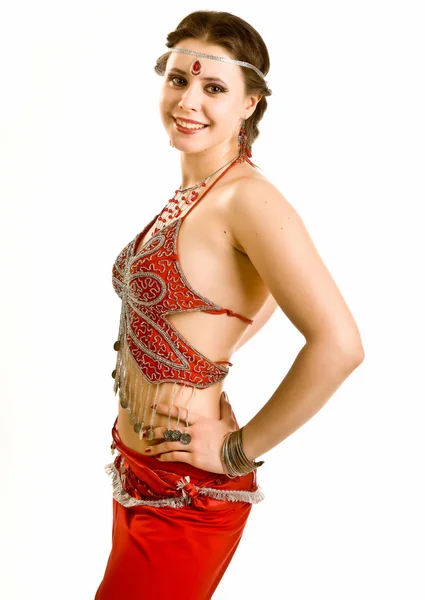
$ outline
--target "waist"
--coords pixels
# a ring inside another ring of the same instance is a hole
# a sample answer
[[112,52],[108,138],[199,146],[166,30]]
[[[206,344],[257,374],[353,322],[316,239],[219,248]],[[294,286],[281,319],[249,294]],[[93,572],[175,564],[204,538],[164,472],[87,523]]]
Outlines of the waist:
[[[189,386],[177,388],[173,391],[174,384],[169,383],[151,384],[144,382],[144,392],[137,394],[133,393],[134,403],[128,402],[133,409],[132,412],[142,424],[140,434],[136,434],[134,428],[134,420],[129,413],[129,407],[122,406],[121,401],[118,401],[118,416],[117,429],[123,443],[129,448],[139,453],[145,453],[146,448],[160,443],[165,440],[155,438],[150,440],[141,436],[143,432],[147,433],[150,428],[168,428],[175,429],[177,425],[175,417],[169,417],[168,407],[172,406],[187,409],[189,413],[189,420],[191,415],[216,419],[220,419],[220,397],[223,387],[221,382],[211,387],[203,389],[193,389]],[[136,386],[142,386],[137,376],[134,376],[134,383],[130,377],[127,389],[132,390]],[[160,413],[150,407],[159,403],[167,411]],[[184,419],[180,419],[178,429],[183,430],[185,423]],[[234,415],[236,427],[240,428]]]
[[115,500],[126,507],[146,506],[170,506],[178,508],[192,503],[196,506],[214,510],[232,507],[236,507],[235,502],[258,503],[264,499],[264,495],[256,480],[256,470],[241,477],[230,478],[226,475],[209,472],[198,468],[184,462],[170,461],[158,461],[154,458],[138,453],[124,444],[120,436],[117,426],[118,419],[116,419],[112,429],[112,435],[116,449],[119,453],[111,464],[105,466],[105,470],[113,479],[113,495]]
[[[193,466],[187,463],[174,461],[163,461],[159,462],[156,458],[149,456],[134,449],[126,445],[121,438],[118,427],[118,418],[117,416],[112,429],[112,437],[117,451],[123,456],[134,471],[142,473],[145,471],[145,467],[150,470],[155,470],[159,469],[165,471],[169,470],[178,475],[188,475],[196,481],[200,481],[208,475],[214,475],[215,479],[220,475],[211,473]],[[152,442],[146,441],[146,446],[152,445]]]

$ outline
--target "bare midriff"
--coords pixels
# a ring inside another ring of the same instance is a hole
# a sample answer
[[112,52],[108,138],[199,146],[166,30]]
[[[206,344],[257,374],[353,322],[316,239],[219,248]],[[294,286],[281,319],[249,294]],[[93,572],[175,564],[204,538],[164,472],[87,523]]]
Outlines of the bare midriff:
[[[258,315],[269,293],[248,258],[236,249],[226,222],[224,205],[225,193],[217,186],[181,225],[178,240],[178,252],[182,269],[187,279],[196,291],[220,305],[251,319]],[[225,314],[213,314],[202,311],[171,313],[166,318],[192,346],[210,360],[227,367],[245,331],[256,326],[239,318]],[[148,398],[144,427],[145,432],[151,427],[152,410],[150,406],[154,401],[156,392],[158,392],[156,402],[166,407],[172,405],[187,408],[194,386],[163,382],[159,386],[144,379],[141,401]],[[189,410],[189,423],[192,416],[220,419],[220,397],[226,383],[224,379],[206,388],[196,388],[196,394],[191,400]],[[151,440],[142,438],[135,432],[128,413],[121,405],[117,393],[118,407],[118,430],[123,444],[138,452],[144,453],[146,448],[166,441],[162,436]],[[152,425],[162,435],[166,428],[176,429],[177,419],[166,414],[155,413]],[[129,359],[127,386],[134,391],[134,383],[140,380],[139,366]],[[154,235],[155,222],[134,248],[134,254]],[[179,430],[184,433],[186,425],[185,420],[180,420]],[[136,414],[140,408],[136,403]]]
[[[186,408],[192,393],[192,387],[168,382],[161,383],[157,389],[157,384],[151,384],[145,381],[143,388],[143,394],[142,399],[149,399],[146,412],[146,421],[144,429],[146,431],[150,428],[152,413],[150,406],[154,400],[155,394],[158,390],[157,401],[160,400],[161,405],[170,406],[174,389],[174,398],[173,405]],[[196,389],[196,395],[191,403],[189,416],[203,416],[215,419],[220,419],[220,395],[224,387],[224,380],[205,389]],[[145,438],[140,440],[131,423],[127,412],[118,402],[118,430],[123,443],[130,448],[138,452],[144,453],[145,448],[165,441],[163,437],[154,439],[150,441]],[[169,424],[168,415],[154,413],[152,428],[177,429],[177,419],[171,416]],[[133,381],[132,372],[137,366],[130,362],[128,382],[131,387]],[[186,423],[182,418],[179,424],[179,431],[185,432]],[[181,444],[181,450],[185,451],[185,446]],[[136,404],[136,411],[140,408]]]
[[[265,323],[259,310],[256,320],[251,326],[241,320],[225,315],[215,315],[199,312],[169,315],[169,319],[184,336],[194,346],[206,356],[217,363],[233,362],[232,357],[245,331],[250,328],[256,330],[249,332],[254,335]],[[154,401],[156,392],[158,393],[156,401],[167,407],[171,405],[186,408],[192,395],[192,386],[176,384],[172,382],[164,382],[159,385],[151,384],[145,380],[141,401],[148,399],[144,429],[147,431],[151,425],[152,410],[150,406]],[[214,419],[220,419],[220,396],[222,391],[226,389],[226,378],[219,382],[206,388],[196,388],[194,398],[190,401],[189,414],[189,425],[191,415],[198,417],[202,416]],[[135,433],[126,409],[122,408],[118,398],[118,429],[123,443],[133,450],[144,453],[146,448],[165,441],[163,437],[150,441],[145,438],[139,440],[139,435]],[[168,411],[166,415],[154,413],[152,424],[153,428],[177,429],[177,419],[173,417],[168,418]],[[138,367],[133,361],[129,361],[128,387],[132,388],[134,379],[141,380],[137,371]],[[186,424],[184,419],[180,419],[179,430],[184,433]],[[136,404],[136,413],[140,407]],[[180,448],[185,451],[185,445]],[[235,367],[229,366],[230,370]]]

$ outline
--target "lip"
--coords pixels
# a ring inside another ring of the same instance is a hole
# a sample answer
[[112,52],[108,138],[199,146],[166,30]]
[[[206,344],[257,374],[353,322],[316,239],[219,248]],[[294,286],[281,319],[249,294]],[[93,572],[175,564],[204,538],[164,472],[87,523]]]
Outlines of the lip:
[[194,124],[205,125],[209,125],[201,122],[199,122],[189,119],[178,117],[173,116],[174,121],[175,120],[178,119],[185,122]]
[[208,128],[208,126],[197,129],[189,129],[185,127],[183,127],[177,124],[176,120],[174,118],[174,126],[177,132],[178,132],[185,135],[195,135],[199,134],[203,131]]

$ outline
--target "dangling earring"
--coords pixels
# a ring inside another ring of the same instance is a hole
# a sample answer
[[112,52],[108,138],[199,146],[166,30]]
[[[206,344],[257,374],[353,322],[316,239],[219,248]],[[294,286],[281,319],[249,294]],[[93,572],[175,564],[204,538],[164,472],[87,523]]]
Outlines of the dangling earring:
[[245,125],[246,121],[243,119],[240,130],[238,138],[238,147],[239,153],[238,158],[238,162],[242,162],[245,160],[245,156],[249,157],[253,156],[247,146],[247,134],[245,129]]

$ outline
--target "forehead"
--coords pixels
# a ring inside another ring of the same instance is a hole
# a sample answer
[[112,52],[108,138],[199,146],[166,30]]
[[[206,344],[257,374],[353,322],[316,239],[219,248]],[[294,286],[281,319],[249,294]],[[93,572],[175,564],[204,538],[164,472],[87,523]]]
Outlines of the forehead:
[[[234,81],[238,79],[242,81],[242,77],[239,66],[231,63],[226,63],[218,60],[195,55],[177,52],[171,52],[167,62],[167,71],[173,68],[180,69],[190,76],[190,68],[194,61],[199,60],[201,67],[201,72],[204,76],[221,78],[225,81]],[[202,43],[198,40],[184,40],[175,45],[176,47],[220,57],[233,58],[226,49],[220,46]]]

